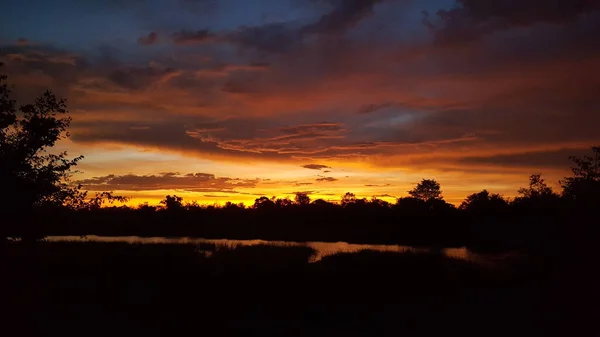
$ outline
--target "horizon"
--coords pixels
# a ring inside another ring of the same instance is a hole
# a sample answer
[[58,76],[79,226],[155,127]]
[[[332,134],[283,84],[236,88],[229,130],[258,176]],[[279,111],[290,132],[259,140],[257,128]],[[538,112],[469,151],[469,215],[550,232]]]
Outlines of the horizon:
[[68,100],[72,137],[57,144],[55,151],[68,151],[70,157],[85,155],[73,179],[91,192],[108,191],[131,198],[127,205],[156,204],[170,193],[204,205],[244,202],[248,207],[260,196],[284,198],[301,191],[316,200],[338,201],[345,192],[390,201],[406,195],[422,178],[440,181],[445,201],[458,206],[466,196],[484,189],[513,199],[532,173],[541,173],[550,187],[559,192],[559,180],[570,174],[569,156],[586,155],[592,145],[600,143],[599,123],[600,51],[591,37],[600,34],[600,7],[592,2],[561,1],[557,4],[512,0],[507,8],[487,1],[478,6],[463,0],[375,0],[353,1],[329,0],[263,0],[250,3],[242,0],[90,1],[83,3],[72,0],[22,2],[9,0],[0,14],[0,60],[18,103],[29,103],[47,88]]

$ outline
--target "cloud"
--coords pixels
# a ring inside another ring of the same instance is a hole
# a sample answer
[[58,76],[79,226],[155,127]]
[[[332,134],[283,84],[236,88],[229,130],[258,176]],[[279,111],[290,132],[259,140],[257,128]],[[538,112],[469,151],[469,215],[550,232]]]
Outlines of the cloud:
[[209,43],[215,41],[216,35],[206,28],[201,30],[194,31],[182,30],[177,32],[173,32],[171,36],[173,43],[180,45],[188,45]]
[[442,9],[437,12],[440,21],[436,24],[429,21],[426,14],[424,23],[435,31],[436,39],[440,44],[455,44],[477,39],[491,33],[516,27],[523,27],[542,22],[557,24],[564,24],[574,22],[579,15],[600,9],[600,2],[593,0],[574,1],[570,0],[547,1],[527,0],[510,0],[502,1],[486,0],[482,1],[462,0],[456,0],[456,7],[449,10]]
[[[257,72],[268,71],[270,67],[270,64],[265,62],[252,62],[247,64],[218,64],[214,66],[207,68],[200,69],[194,73],[199,77],[208,78],[215,78],[219,77],[226,78],[236,72]],[[228,90],[231,91],[236,91],[234,90]]]
[[[118,146],[171,151],[214,161],[276,161],[298,167],[306,163],[330,163],[336,167],[350,164],[370,173],[381,169],[488,174],[502,168],[512,172],[528,171],[530,167],[567,168],[566,157],[535,154],[581,148],[599,142],[596,124],[600,123],[598,92],[600,85],[600,46],[591,37],[600,33],[599,14],[593,7],[570,7],[574,2],[565,3],[565,13],[553,11],[552,4],[538,2],[540,13],[527,9],[530,2],[461,2],[453,9],[445,9],[441,17],[430,16],[436,44],[430,43],[424,27],[410,27],[410,40],[400,31],[390,32],[395,24],[388,19],[404,7],[390,4],[376,8],[376,2],[317,1],[324,11],[315,17],[218,31],[209,26],[216,42],[226,41],[234,46],[213,43],[186,48],[166,44],[160,47],[118,51],[106,55],[96,52],[76,53],[40,45],[1,47],[0,58],[7,63],[11,82],[16,84],[15,95],[25,96],[51,88],[69,98],[69,108],[73,113],[72,140],[75,147]],[[194,23],[176,23],[166,26],[144,26],[143,31],[173,31],[181,27],[194,27]],[[517,8],[529,17],[508,11]]]
[[298,192],[285,193],[283,194],[291,195],[302,194],[311,195],[319,192],[317,191],[296,191]]
[[370,104],[364,105],[359,108],[358,113],[363,114],[365,114],[375,112],[382,109],[392,106],[392,103],[387,102],[389,103],[374,104]]
[[289,53],[300,48],[305,45],[305,38],[336,35],[344,32],[348,29],[354,27],[363,19],[373,14],[373,7],[377,4],[387,0],[318,0],[311,2],[329,5],[330,10],[321,16],[314,22],[303,24],[296,22],[280,22],[254,26],[242,26],[236,31],[224,34],[222,41],[226,41],[247,49],[252,49],[264,52],[278,54]]
[[146,46],[152,45],[157,43],[159,39],[158,34],[159,33],[153,32],[152,32],[148,34],[148,35],[140,37],[137,42],[141,45]]
[[319,182],[333,182],[338,181],[338,179],[331,177],[324,177],[320,178],[317,178],[316,181]]
[[309,165],[304,165],[301,167],[308,169],[314,170],[318,170],[329,169],[330,167],[325,165],[315,164],[307,164]]
[[121,87],[133,90],[143,89],[157,83],[168,79],[177,74],[176,70],[169,68],[162,69],[160,68],[148,66],[144,67],[138,67],[130,66],[132,67],[118,68],[110,72],[110,73],[107,77],[108,80]]
[[186,132],[190,137],[198,139],[205,143],[209,142],[224,150],[253,153],[256,155],[271,154],[288,157],[300,154],[308,154],[315,153],[317,143],[327,140],[343,139],[347,131],[341,125],[334,123],[324,123],[304,124],[257,130],[249,129],[247,124],[240,124],[234,120],[220,122],[230,126],[221,129],[212,124],[208,129],[204,127],[190,129]]
[[529,169],[564,169],[573,164],[569,159],[570,156],[580,157],[585,155],[589,155],[590,151],[588,148],[570,148],[551,151],[528,152],[515,154],[508,154],[488,156],[470,157],[461,158],[459,162],[470,165],[481,165],[481,164],[500,167],[513,167]]
[[396,199],[398,197],[388,194],[382,194],[378,195],[374,195],[373,197],[378,198],[392,198]]
[[114,174],[77,181],[74,184],[80,184],[86,189],[94,191],[104,191],[108,190],[129,191],[175,190],[182,190],[190,192],[217,192],[236,193],[237,189],[244,188],[254,188],[259,180],[237,179],[222,177],[216,177],[212,174],[202,173],[194,173],[182,174],[175,172],[167,172],[154,175],[138,175],[134,174],[122,175],[114,175]]
[[288,52],[302,44],[302,34],[293,24],[285,23],[273,23],[257,26],[243,26],[232,32],[223,35],[223,40],[247,49],[251,49],[271,53],[283,53]]
[[355,26],[363,19],[373,14],[373,6],[386,0],[322,0],[316,2],[324,2],[333,7],[331,11],[323,15],[315,22],[307,25],[301,29],[302,33],[309,34],[337,34]]
[[31,44],[31,43],[32,42],[25,38],[18,38],[16,41],[16,45],[21,46],[27,46]]

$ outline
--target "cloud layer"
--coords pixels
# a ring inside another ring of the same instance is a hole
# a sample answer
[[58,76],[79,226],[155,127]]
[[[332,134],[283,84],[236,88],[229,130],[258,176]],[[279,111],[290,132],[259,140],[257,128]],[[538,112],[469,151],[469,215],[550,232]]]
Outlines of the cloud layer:
[[[414,2],[399,0],[307,0],[288,2],[199,1],[184,0],[163,7],[142,1],[135,7],[128,2],[89,2],[98,13],[85,26],[71,10],[63,31],[42,21],[34,31],[13,18],[20,5],[0,16],[7,32],[0,53],[20,103],[30,100],[47,87],[68,98],[73,117],[72,146],[80,149],[122,147],[177,154],[211,162],[210,172],[219,172],[219,165],[236,164],[249,170],[254,162],[272,166],[274,171],[262,173],[265,179],[274,174],[285,175],[280,165],[311,175],[335,167],[333,177],[305,176],[285,188],[307,183],[335,185],[344,183],[341,169],[367,178],[359,185],[364,189],[388,188],[377,195],[401,195],[405,190],[376,180],[387,172],[446,174],[494,175],[504,177],[503,188],[517,190],[512,173],[567,172],[567,155],[584,153],[587,147],[600,142],[596,126],[600,121],[600,47],[592,37],[600,35],[600,2],[595,0],[561,1],[482,1],[458,0],[444,7],[436,0]],[[152,183],[168,189],[206,188],[225,191],[236,178],[131,173],[111,175],[109,166],[88,173],[90,188],[138,190],[152,189]],[[444,189],[458,193],[477,188],[471,182]],[[89,31],[99,22],[112,22],[105,30]]]

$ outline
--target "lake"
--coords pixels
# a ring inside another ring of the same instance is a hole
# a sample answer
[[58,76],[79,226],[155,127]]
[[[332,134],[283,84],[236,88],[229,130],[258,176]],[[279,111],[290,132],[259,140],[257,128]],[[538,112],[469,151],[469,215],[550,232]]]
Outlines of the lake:
[[[357,252],[363,250],[372,250],[386,252],[401,252],[405,251],[422,252],[427,252],[431,250],[427,248],[396,245],[353,244],[345,242],[297,242],[281,241],[247,240],[211,239],[184,237],[145,237],[131,236],[115,237],[90,235],[85,237],[75,236],[50,236],[45,239],[52,242],[61,241],[100,242],[152,243],[187,244],[195,244],[206,243],[218,245],[227,245],[231,246],[240,245],[254,245],[263,244],[286,245],[305,245],[313,248],[316,252],[312,262],[320,261],[323,257],[341,252]],[[459,248],[446,248],[440,249],[441,253],[449,257],[463,259],[479,263],[490,263],[498,259],[507,256],[503,253],[502,256],[476,253],[470,251],[464,247]]]

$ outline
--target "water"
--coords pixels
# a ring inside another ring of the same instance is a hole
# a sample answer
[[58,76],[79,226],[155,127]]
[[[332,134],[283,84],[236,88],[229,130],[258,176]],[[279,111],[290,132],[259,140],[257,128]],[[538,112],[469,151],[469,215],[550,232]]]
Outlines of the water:
[[[263,244],[286,245],[305,245],[313,248],[317,252],[312,261],[318,261],[326,256],[335,254],[341,252],[357,252],[363,250],[372,250],[386,252],[403,252],[407,251],[418,252],[427,252],[431,250],[427,248],[396,245],[385,245],[353,244],[345,242],[297,242],[281,241],[247,240],[210,239],[183,237],[144,237],[132,236],[114,237],[90,235],[85,237],[75,236],[50,236],[45,239],[51,241],[110,242],[143,243],[195,244],[206,243],[218,245],[256,245]],[[489,262],[490,257],[471,252],[464,247],[459,248],[445,248],[440,250],[441,253],[449,257],[463,259],[480,263]]]

